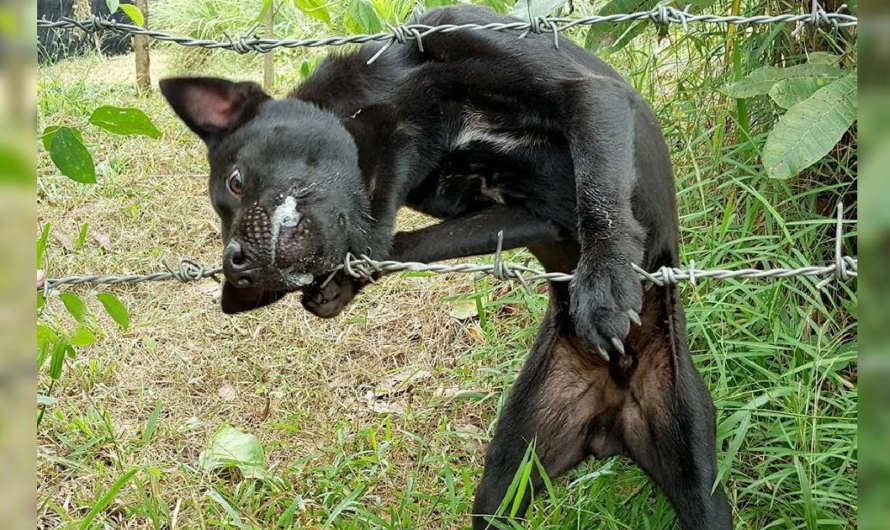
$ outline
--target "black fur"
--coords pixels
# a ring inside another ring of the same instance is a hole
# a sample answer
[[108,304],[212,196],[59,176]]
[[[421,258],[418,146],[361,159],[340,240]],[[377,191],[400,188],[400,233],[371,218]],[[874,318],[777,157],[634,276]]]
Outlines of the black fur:
[[[535,439],[539,456],[551,477],[567,471],[587,456],[627,455],[646,470],[674,503],[683,529],[730,529],[731,510],[716,477],[714,408],[687,350],[682,308],[674,288],[644,290],[630,263],[652,270],[678,264],[678,234],[674,187],[669,156],[659,127],[643,99],[606,64],[563,38],[556,50],[550,36],[487,32],[458,32],[424,37],[424,53],[413,46],[394,46],[368,66],[379,45],[367,44],[356,52],[330,57],[286,100],[271,100],[254,84],[190,78],[162,80],[163,93],[183,120],[207,142],[211,169],[211,198],[222,220],[227,283],[222,308],[231,313],[267,305],[303,285],[303,305],[318,316],[335,317],[363,286],[342,273],[323,283],[346,251],[400,261],[432,261],[493,252],[502,229],[506,248],[528,247],[548,270],[576,273],[571,284],[551,284],[551,305],[528,362],[507,400],[486,460],[486,467],[474,508],[474,528],[485,528],[500,504],[527,445]],[[419,22],[431,25],[505,21],[487,9],[463,6],[429,11]],[[397,210],[404,205],[444,220],[438,226],[393,234]],[[243,190],[236,197],[227,185],[233,174],[243,176]]]
[[[38,28],[38,61],[42,63],[52,62],[69,56],[81,54],[89,49],[97,49],[105,55],[118,55],[128,53],[131,49],[131,39],[130,35],[108,32],[95,34],[85,33],[79,30],[51,28]],[[75,0],[37,0],[37,18],[56,22],[63,17],[76,17],[75,8]],[[90,14],[103,18],[109,18],[117,22],[131,24],[134,22],[120,10],[111,15],[106,0],[89,0]],[[120,4],[133,4],[133,0],[121,0]]]

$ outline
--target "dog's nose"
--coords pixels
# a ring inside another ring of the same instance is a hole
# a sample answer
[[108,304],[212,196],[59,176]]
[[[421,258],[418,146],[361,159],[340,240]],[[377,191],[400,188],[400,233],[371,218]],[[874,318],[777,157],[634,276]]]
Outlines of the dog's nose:
[[223,267],[225,276],[237,287],[248,287],[251,283],[251,279],[247,273],[253,266],[251,261],[243,250],[241,244],[233,238],[227,245],[224,250],[223,257]]

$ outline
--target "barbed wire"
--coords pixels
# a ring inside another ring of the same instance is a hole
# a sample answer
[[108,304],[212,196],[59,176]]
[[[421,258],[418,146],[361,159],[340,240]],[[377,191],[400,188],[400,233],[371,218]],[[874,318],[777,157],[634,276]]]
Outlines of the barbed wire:
[[[686,282],[696,286],[698,281],[709,279],[718,280],[745,279],[775,279],[795,277],[819,277],[823,279],[815,286],[820,289],[833,281],[845,282],[858,277],[858,258],[843,255],[843,205],[838,203],[835,236],[835,259],[833,263],[822,265],[808,265],[796,268],[738,269],[701,269],[696,267],[694,260],[690,260],[688,268],[662,267],[654,271],[648,271],[634,264],[633,268],[642,281],[661,286]],[[543,271],[503,260],[503,233],[501,231],[493,264],[436,264],[375,260],[367,256],[346,255],[343,263],[332,271],[330,278],[339,271],[358,279],[372,281],[381,274],[400,272],[412,272],[436,274],[466,273],[480,276],[489,275],[503,281],[518,280],[528,291],[530,282],[544,280],[555,282],[568,282],[574,278],[574,274]],[[167,271],[141,275],[102,275],[70,276],[47,279],[44,284],[44,295],[63,285],[89,284],[94,285],[134,284],[139,283],[172,280],[190,282],[212,277],[218,281],[217,275],[223,271],[221,267],[207,268],[192,259],[181,259],[176,270],[165,264]]]
[[302,39],[275,39],[254,35],[261,24],[256,23],[243,35],[233,38],[224,31],[225,40],[199,39],[165,32],[95,16],[79,20],[71,17],[61,17],[58,21],[37,20],[37,28],[58,29],[77,29],[89,33],[105,31],[144,36],[157,40],[189,47],[232,50],[242,54],[251,52],[266,53],[278,48],[291,48],[333,46],[379,42],[386,43],[369,63],[394,44],[405,44],[414,41],[423,52],[423,39],[433,34],[474,31],[520,32],[520,39],[531,32],[540,34],[552,33],[557,47],[559,33],[576,27],[607,23],[650,21],[657,24],[679,24],[688,32],[690,24],[732,24],[737,25],[796,24],[795,34],[806,25],[835,28],[858,26],[858,16],[840,12],[847,7],[843,4],[837,12],[826,12],[815,0],[809,13],[746,16],[732,15],[693,14],[689,6],[682,10],[663,5],[651,10],[624,14],[596,15],[577,18],[553,17],[534,17],[527,21],[488,23],[446,24],[433,26],[421,24],[387,25],[387,31],[373,34],[360,34]]
[[[837,12],[827,13],[817,1],[813,0],[810,13],[748,16],[730,15],[692,14],[688,5],[684,10],[662,5],[652,10],[624,14],[596,15],[579,18],[537,17],[526,21],[480,24],[476,23],[429,26],[423,24],[387,25],[388,32],[304,39],[274,39],[255,36],[259,23],[254,24],[247,33],[234,39],[224,31],[225,40],[196,39],[97,17],[78,20],[70,17],[62,17],[59,21],[37,20],[37,28],[76,29],[89,33],[108,31],[143,36],[185,46],[232,50],[242,54],[250,52],[266,53],[277,48],[314,47],[383,42],[384,46],[370,59],[371,63],[394,44],[406,44],[413,40],[423,52],[423,39],[433,34],[466,31],[481,31],[520,32],[519,39],[531,33],[552,33],[557,47],[560,32],[579,26],[636,21],[650,21],[657,24],[679,24],[688,32],[690,23],[750,25],[761,24],[796,24],[795,35],[806,25],[837,28],[857,26],[858,17],[840,12],[847,8],[845,3]],[[698,269],[692,259],[687,268],[663,267],[655,271],[647,271],[637,265],[632,265],[641,280],[658,285],[675,284],[686,281],[694,285],[703,279],[771,279],[808,276],[823,278],[816,286],[822,288],[833,280],[847,281],[858,276],[858,258],[842,255],[842,238],[843,208],[838,206],[835,263],[823,266],[809,265],[797,268],[743,269]],[[556,282],[572,281],[573,274],[545,272],[503,260],[501,232],[493,264],[434,264],[375,260],[367,256],[348,255],[334,273],[341,271],[356,278],[371,281],[380,274],[407,271],[437,274],[464,273],[490,275],[501,280],[518,280],[528,289],[528,281],[546,280]],[[220,267],[208,268],[191,259],[181,259],[175,269],[165,264],[167,271],[147,274],[70,276],[46,279],[43,287],[45,295],[61,286],[82,284],[107,285],[175,280],[188,282],[216,276],[223,271]]]

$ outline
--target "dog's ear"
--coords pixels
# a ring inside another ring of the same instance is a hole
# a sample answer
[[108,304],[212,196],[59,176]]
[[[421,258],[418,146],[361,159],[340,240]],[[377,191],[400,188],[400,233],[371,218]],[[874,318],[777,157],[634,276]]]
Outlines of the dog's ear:
[[159,84],[162,93],[173,109],[186,125],[209,145],[216,143],[223,137],[254,117],[260,104],[271,98],[254,82],[234,82],[217,78],[194,78],[184,77],[162,79]]
[[273,303],[284,297],[288,293],[285,291],[279,291],[265,290],[257,288],[237,288],[226,281],[223,286],[221,302],[223,312],[227,314],[235,314],[259,308]]

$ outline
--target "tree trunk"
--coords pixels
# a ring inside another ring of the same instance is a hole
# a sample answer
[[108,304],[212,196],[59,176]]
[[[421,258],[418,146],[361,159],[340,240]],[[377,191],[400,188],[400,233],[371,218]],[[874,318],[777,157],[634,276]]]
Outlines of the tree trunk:
[[[135,54],[136,68],[136,78],[137,86],[142,90],[150,90],[151,86],[150,70],[149,41],[148,37],[137,35],[133,37],[133,46]],[[135,5],[142,13],[145,21],[143,26],[148,28],[148,19],[149,15],[148,6],[148,0],[135,0]]]
[[[264,56],[264,77],[263,86],[267,92],[271,92],[274,87],[275,76],[274,55],[274,51],[269,51]],[[263,35],[267,38],[274,38],[274,25],[275,7],[273,3],[266,12],[264,19],[264,24],[265,30]]]

